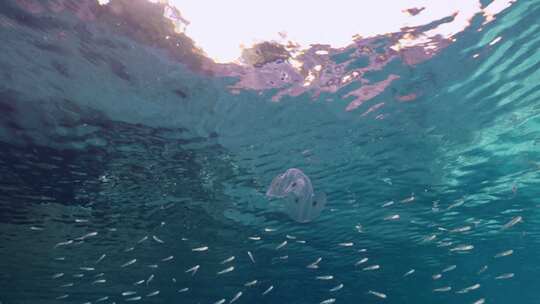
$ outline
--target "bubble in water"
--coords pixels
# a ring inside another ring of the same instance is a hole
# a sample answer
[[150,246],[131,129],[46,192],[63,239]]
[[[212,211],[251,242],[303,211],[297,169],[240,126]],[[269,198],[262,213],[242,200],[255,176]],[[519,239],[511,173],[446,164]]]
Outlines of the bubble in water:
[[284,173],[279,175],[274,178],[266,194],[268,197],[281,198],[285,199],[285,212],[294,220],[303,223],[310,222],[319,216],[326,203],[326,195],[322,193],[315,195],[313,189],[310,179],[300,170],[295,168],[291,168]]

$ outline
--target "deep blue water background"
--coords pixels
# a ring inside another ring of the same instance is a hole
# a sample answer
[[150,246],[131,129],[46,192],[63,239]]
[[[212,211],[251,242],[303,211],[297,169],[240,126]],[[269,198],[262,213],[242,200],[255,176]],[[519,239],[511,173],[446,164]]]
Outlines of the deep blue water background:
[[[125,302],[120,292],[135,289],[146,303],[213,303],[224,297],[228,302],[239,290],[244,293],[237,303],[317,303],[332,297],[339,303],[472,303],[484,297],[487,303],[540,303],[540,202],[539,198],[540,142],[540,1],[519,1],[479,33],[476,19],[455,43],[430,60],[412,68],[397,61],[370,76],[378,80],[391,73],[402,76],[388,90],[364,105],[365,109],[392,96],[393,92],[418,87],[424,95],[410,103],[389,103],[381,110],[388,118],[380,120],[342,111],[348,102],[336,94],[313,102],[309,96],[289,97],[276,104],[256,92],[227,93],[226,86],[231,80],[195,75],[160,51],[116,35],[100,24],[79,24],[69,15],[58,17],[66,23],[55,26],[75,35],[62,48],[46,50],[35,43],[53,30],[33,25],[6,0],[0,13],[15,26],[0,28],[0,295],[0,303],[94,303],[106,296],[102,303]],[[328,205],[319,219],[307,225],[293,222],[279,210],[279,202],[269,202],[264,195],[273,177],[291,167],[300,168],[310,177],[316,190],[328,194]],[[83,33],[89,33],[128,46],[112,50],[88,41],[85,48],[110,55],[109,62],[123,62],[124,68],[92,61],[71,50]],[[234,272],[218,276],[217,272],[229,266],[219,262],[234,254]],[[54,245],[97,231],[97,235],[63,247]],[[463,254],[449,249],[468,243],[475,248]],[[452,264],[458,267],[435,280],[431,277]],[[501,227],[519,215],[524,220],[507,230]],[[455,292],[476,283],[482,287],[463,295]],[[184,272],[197,263],[201,269],[193,276]],[[105,284],[93,284],[97,273],[104,273]],[[319,270],[305,267],[322,256]],[[448,230],[470,225],[471,231],[457,233]],[[514,254],[496,259],[495,254],[512,249]],[[494,279],[503,273],[515,273],[513,279]],[[332,281],[315,280],[318,275],[334,275]],[[380,270],[362,271],[362,267],[379,264]],[[154,274],[152,283],[132,286]],[[449,292],[433,292],[433,288],[452,286]],[[387,299],[376,298],[369,290],[387,294]],[[125,268],[119,266],[135,257],[138,262]],[[192,248],[209,246],[208,252],[192,252]],[[257,279],[256,287],[244,287],[244,283]],[[370,260],[361,266],[353,265],[366,256]],[[271,284],[275,290],[264,296],[260,295]],[[487,44],[500,35],[503,40],[492,46]],[[154,290],[161,290],[158,296],[143,297]],[[328,291],[343,282],[342,291]],[[285,240],[289,242],[283,249],[274,248]],[[246,252],[253,252],[256,263],[251,262]],[[339,246],[342,242],[354,242],[352,247]],[[413,203],[399,202],[414,195]],[[397,213],[400,220],[384,220]],[[160,261],[173,254],[173,261]],[[416,273],[402,277],[411,268]],[[153,234],[165,243],[153,241]],[[260,242],[248,239],[260,235]],[[95,267],[86,272],[79,267]],[[54,273],[65,275],[53,280]],[[73,281],[73,287],[60,287]]]

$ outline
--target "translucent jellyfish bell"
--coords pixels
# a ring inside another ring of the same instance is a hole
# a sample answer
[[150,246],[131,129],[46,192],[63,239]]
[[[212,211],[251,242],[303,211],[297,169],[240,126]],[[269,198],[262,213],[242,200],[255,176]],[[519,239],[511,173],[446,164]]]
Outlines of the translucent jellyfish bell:
[[313,187],[309,178],[300,170],[295,168],[291,168],[284,173],[279,175],[274,178],[266,194],[268,197],[281,198],[285,199],[285,212],[294,220],[303,223],[309,222],[319,216],[326,203],[326,197],[324,193],[321,193],[317,195],[314,194]]
[[274,178],[266,194],[266,195],[270,197],[283,198],[287,197],[288,194],[292,192],[298,197],[302,199],[309,199],[313,194],[313,188],[310,179],[300,170],[295,168],[291,168],[284,173],[279,175]]

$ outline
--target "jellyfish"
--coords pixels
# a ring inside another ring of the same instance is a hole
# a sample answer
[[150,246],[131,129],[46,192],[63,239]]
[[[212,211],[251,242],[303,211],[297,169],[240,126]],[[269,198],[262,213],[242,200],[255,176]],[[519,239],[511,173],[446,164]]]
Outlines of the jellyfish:
[[310,180],[301,170],[294,168],[290,168],[285,172],[275,177],[266,193],[267,197],[284,199],[285,204],[284,209],[290,218],[298,222],[305,223],[312,221],[319,216],[326,203],[326,196],[323,192],[315,194]]

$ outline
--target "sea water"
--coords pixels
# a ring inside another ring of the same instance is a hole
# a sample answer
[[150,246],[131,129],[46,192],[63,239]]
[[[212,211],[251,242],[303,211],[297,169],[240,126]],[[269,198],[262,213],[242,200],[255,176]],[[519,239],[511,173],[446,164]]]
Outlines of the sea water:
[[[0,6],[0,303],[514,303],[540,303],[540,187],[540,38],[539,31],[540,2],[519,0],[488,23],[478,14],[454,40],[437,45],[437,53],[419,56],[390,48],[393,35],[365,41],[346,50],[330,50],[333,55],[312,65],[315,75],[317,64],[336,68],[337,82],[318,76],[304,87],[304,80],[283,59],[246,68],[217,66],[192,48],[188,37],[165,38],[166,22],[146,7],[131,12],[126,5],[97,6],[93,1],[5,1]],[[310,178],[314,191],[326,193],[327,203],[319,216],[306,224],[293,221],[283,209],[285,201],[265,196],[274,178],[291,168],[297,168]],[[279,69],[277,81],[291,81],[283,85],[263,77]],[[265,84],[238,81],[245,75],[254,75]],[[347,70],[363,80],[348,83]]]

